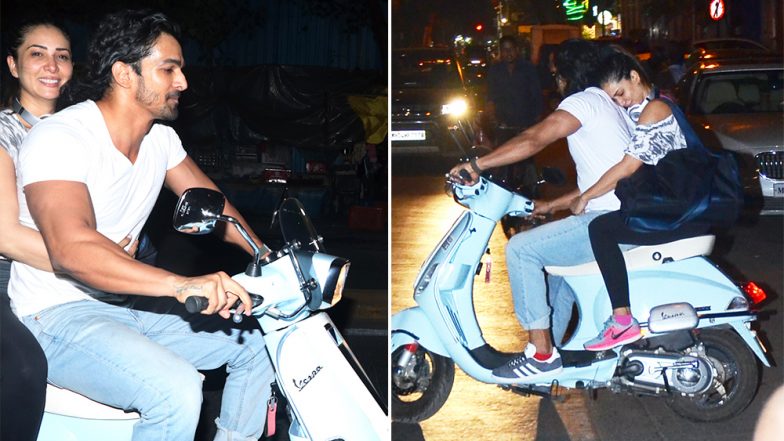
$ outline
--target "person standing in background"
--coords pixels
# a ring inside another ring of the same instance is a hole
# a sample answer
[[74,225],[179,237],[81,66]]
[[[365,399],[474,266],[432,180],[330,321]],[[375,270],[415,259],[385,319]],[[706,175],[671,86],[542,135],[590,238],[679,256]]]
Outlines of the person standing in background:
[[[499,146],[540,120],[542,116],[543,102],[542,90],[536,68],[531,62],[522,57],[519,43],[513,36],[504,36],[499,41],[499,61],[491,66],[488,71],[488,88],[485,112],[494,132],[494,145]],[[533,157],[508,167],[509,172],[505,179],[523,185],[524,189],[532,190],[538,176]]]

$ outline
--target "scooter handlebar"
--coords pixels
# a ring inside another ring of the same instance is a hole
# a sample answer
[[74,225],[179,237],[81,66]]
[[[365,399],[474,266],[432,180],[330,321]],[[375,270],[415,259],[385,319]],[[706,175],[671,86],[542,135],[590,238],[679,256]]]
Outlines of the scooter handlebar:
[[186,310],[190,313],[198,313],[202,311],[208,307],[209,303],[209,299],[205,297],[199,296],[190,296],[186,298],[185,305]]

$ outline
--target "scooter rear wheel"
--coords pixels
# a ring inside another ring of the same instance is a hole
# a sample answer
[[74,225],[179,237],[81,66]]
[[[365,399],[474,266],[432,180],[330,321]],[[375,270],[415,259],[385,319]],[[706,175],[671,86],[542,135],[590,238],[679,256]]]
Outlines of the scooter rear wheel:
[[397,363],[404,348],[400,347],[392,353],[392,419],[397,422],[418,423],[431,417],[443,406],[449,395],[453,386],[455,370],[453,360],[428,351],[424,347],[419,346],[404,369],[396,371]]
[[704,344],[706,354],[717,366],[718,375],[726,392],[723,396],[713,387],[707,392],[699,396],[691,398],[678,396],[667,400],[667,404],[673,411],[686,418],[694,421],[705,422],[719,421],[735,416],[748,406],[756,393],[759,382],[759,366],[756,358],[746,344],[733,330],[703,330],[697,337]]

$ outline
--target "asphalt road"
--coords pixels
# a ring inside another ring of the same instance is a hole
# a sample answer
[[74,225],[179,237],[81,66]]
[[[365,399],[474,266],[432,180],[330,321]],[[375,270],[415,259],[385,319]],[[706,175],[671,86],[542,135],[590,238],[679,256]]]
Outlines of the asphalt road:
[[[570,391],[562,404],[536,397],[519,396],[471,379],[457,368],[454,387],[444,407],[433,417],[419,425],[393,424],[393,440],[451,440],[463,438],[474,440],[657,440],[751,440],[756,419],[765,400],[783,380],[782,369],[784,342],[782,327],[783,262],[784,224],[781,217],[760,217],[748,212],[743,220],[732,230],[718,237],[711,259],[738,281],[753,280],[767,291],[769,299],[763,306],[763,315],[758,326],[776,366],[762,370],[760,386],[756,397],[745,411],[731,420],[715,423],[694,423],[681,418],[672,412],[660,398],[645,398],[599,391],[594,398],[581,391]],[[392,199],[392,313],[413,305],[412,286],[420,265],[461,210],[452,200],[444,195],[442,174],[449,165],[399,157],[393,158]],[[494,258],[491,284],[477,282],[475,286],[475,303],[477,316],[487,341],[499,350],[518,351],[525,345],[524,334],[514,317],[503,256],[504,236],[498,228],[490,243]],[[543,165],[553,165],[565,169],[573,183],[574,175],[570,160],[564,146],[552,146],[538,162]],[[552,189],[544,196],[551,196],[565,190]]]

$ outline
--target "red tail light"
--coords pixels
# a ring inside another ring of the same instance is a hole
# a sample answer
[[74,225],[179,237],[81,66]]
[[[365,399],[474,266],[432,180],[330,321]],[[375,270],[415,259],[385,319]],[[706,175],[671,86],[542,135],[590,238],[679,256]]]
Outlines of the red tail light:
[[767,297],[767,296],[763,289],[758,286],[753,282],[747,282],[742,288],[748,297],[755,305],[760,303],[764,301]]

